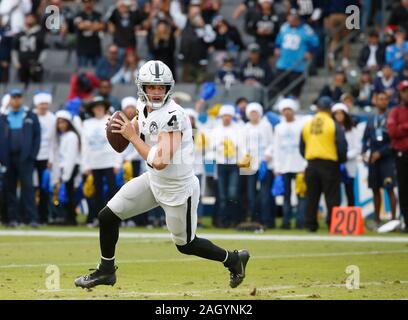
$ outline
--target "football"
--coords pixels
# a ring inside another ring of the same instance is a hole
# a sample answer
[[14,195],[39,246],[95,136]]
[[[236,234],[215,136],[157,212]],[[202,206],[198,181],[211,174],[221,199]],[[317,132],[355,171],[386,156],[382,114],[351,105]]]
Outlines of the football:
[[[123,152],[127,147],[129,145],[129,141],[123,137],[120,133],[114,133],[111,131],[119,128],[112,127],[112,124],[115,123],[114,119],[122,119],[120,116],[121,111],[116,111],[111,117],[106,129],[106,132],[107,138],[109,142],[113,149],[119,153]],[[126,117],[123,113],[122,114]]]

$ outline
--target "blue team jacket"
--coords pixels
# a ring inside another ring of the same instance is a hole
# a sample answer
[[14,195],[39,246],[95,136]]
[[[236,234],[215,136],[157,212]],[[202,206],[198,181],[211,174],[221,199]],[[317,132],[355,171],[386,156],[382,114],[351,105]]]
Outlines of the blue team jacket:
[[[37,115],[27,108],[29,107],[23,107],[25,112],[23,118],[23,141],[20,161],[24,161],[29,160],[35,161],[40,148],[41,136],[41,130],[39,121]],[[0,163],[6,166],[9,166],[10,158],[10,148],[9,141],[10,127],[7,118],[8,111],[6,114],[0,114]]]

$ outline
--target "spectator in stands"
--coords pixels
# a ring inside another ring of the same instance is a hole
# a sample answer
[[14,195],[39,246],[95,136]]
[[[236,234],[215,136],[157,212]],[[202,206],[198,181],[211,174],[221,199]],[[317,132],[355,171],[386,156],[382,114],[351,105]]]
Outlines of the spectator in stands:
[[[298,13],[295,9],[291,9],[287,19],[287,23],[282,26],[276,40],[276,45],[275,54],[278,58],[276,65],[278,75],[285,73],[286,75],[278,84],[280,90],[282,90],[302,76],[307,67],[307,63],[311,61],[313,51],[319,44],[319,40],[311,27],[306,24],[302,24]],[[288,94],[297,97],[299,96],[305,80],[301,80],[298,84],[296,84]]]
[[218,71],[216,79],[216,82],[221,84],[228,88],[232,85],[239,82],[240,80],[238,71],[235,69],[234,62],[235,62],[234,58],[230,56],[226,56],[224,59],[222,68]]
[[[82,170],[86,176],[92,175],[94,180],[95,192],[95,212],[88,217],[87,224],[93,224],[96,217],[96,213],[100,211],[106,204],[107,200],[113,197],[117,190],[115,176],[119,171],[122,161],[120,154],[114,151],[106,138],[106,126],[109,116],[107,112],[110,106],[109,102],[100,96],[95,96],[87,106],[87,110],[91,117],[83,122],[83,127],[81,137]],[[104,180],[106,180],[108,191],[108,199],[104,198],[103,188],[104,190]]]
[[289,0],[290,4],[290,8],[293,8],[297,10],[302,21],[302,22],[310,24],[321,16],[323,12],[322,11],[323,6],[321,1],[319,0]]
[[210,24],[206,24],[201,14],[200,3],[194,0],[190,3],[188,11],[188,20],[186,25],[182,32],[179,57],[183,64],[183,82],[192,82],[201,83],[205,81],[207,76],[206,70],[208,63],[208,49],[211,43],[215,40],[216,35]]
[[[28,107],[23,105],[23,92],[19,89],[14,89],[10,91],[10,98],[9,107],[4,114],[0,115],[0,147],[0,164],[6,167],[7,195],[8,218],[9,226],[14,227],[18,226],[18,222],[26,222],[22,220],[24,216],[28,218],[28,223],[33,227],[38,227],[38,214],[35,201],[35,192],[33,184],[33,176],[35,161],[40,147],[41,131],[38,117]],[[17,181],[20,181],[21,189],[21,203],[23,207],[23,212],[19,218],[19,202],[17,199]]]
[[54,11],[46,13],[42,15],[40,24],[44,33],[46,33],[46,42],[49,48],[63,49],[67,49],[69,50],[73,49],[75,42],[75,33],[74,20],[75,14],[71,7],[61,0],[49,0],[46,5],[58,7],[59,13],[59,20],[53,18]]
[[[278,103],[278,108],[285,121],[280,122],[275,128],[275,132],[273,146],[273,159],[275,176],[283,176],[284,184],[284,194],[283,217],[281,229],[291,229],[292,211],[292,206],[291,202],[292,194],[292,181],[297,179],[298,174],[304,174],[306,167],[306,162],[300,153],[299,147],[301,134],[305,121],[295,117],[295,113],[298,109],[297,103],[292,99],[283,99]],[[305,201],[304,194],[298,194],[297,197],[298,204],[296,212],[296,228],[299,229],[303,228],[305,205]]]
[[[269,196],[265,194],[260,194],[261,190],[257,191],[258,172],[262,163],[267,147],[272,144],[273,138],[273,133],[272,126],[263,117],[263,106],[256,102],[248,103],[246,110],[246,116],[249,121],[244,125],[242,138],[245,142],[244,151],[246,154],[241,162],[242,169],[246,174],[246,180],[249,218],[250,216],[253,222],[261,223],[262,225],[269,226],[273,224],[270,213],[270,207],[260,206],[266,202],[256,200],[262,197]],[[265,176],[261,183],[267,183]]]
[[[213,20],[218,14],[222,6],[223,0],[201,0],[201,9],[203,18],[206,24],[212,24]],[[191,0],[189,1],[193,1],[195,0]]]
[[383,15],[382,8],[383,4],[386,9],[387,4],[385,0],[374,1],[370,0],[365,0],[363,1],[359,1],[361,13],[361,28],[362,32],[366,32],[368,26],[374,26],[378,31],[382,26],[382,22],[386,19]]
[[143,22],[143,29],[148,31],[149,34],[148,37],[154,34],[155,31],[159,22],[163,20],[167,21],[172,27],[177,28],[170,14],[170,2],[172,1],[166,0],[152,0],[145,3],[144,12],[145,16],[145,20]]
[[9,71],[11,59],[12,42],[12,38],[9,34],[7,29],[2,24],[2,18],[0,15],[0,83],[7,83],[9,79]]
[[115,44],[111,44],[107,50],[106,57],[102,57],[98,62],[96,66],[96,76],[101,80],[109,80],[119,71],[123,64],[123,59],[119,55],[119,48]]
[[401,101],[400,104],[389,113],[387,121],[387,127],[395,157],[398,187],[400,207],[401,216],[403,216],[405,223],[405,229],[403,230],[406,234],[408,231],[408,196],[407,198],[408,190],[408,81],[404,81],[399,84],[399,89]]
[[258,2],[258,0],[242,0],[240,5],[239,3],[238,7],[234,10],[232,17],[236,20],[243,14],[245,14],[244,18],[245,22],[246,23],[251,19],[252,15],[256,14],[257,10],[261,9],[260,8]]
[[241,68],[241,81],[248,85],[261,87],[266,86],[271,82],[272,78],[272,72],[267,62],[261,59],[261,50],[258,44],[254,43],[248,46],[249,54],[248,58],[243,64]]
[[355,125],[349,112],[349,108],[345,104],[341,103],[337,103],[331,108],[333,117],[337,124],[344,130],[347,143],[348,147],[347,152],[347,162],[341,165],[342,182],[345,187],[348,204],[348,206],[355,206],[354,184],[354,180],[356,175],[357,169],[357,158],[361,153],[361,140],[360,135]]
[[99,87],[99,81],[97,77],[91,72],[85,72],[81,71],[72,76],[70,82],[70,91],[68,96],[68,100],[78,97],[83,100],[87,100],[91,98],[93,93],[93,90]]
[[[354,124],[356,125],[360,123],[360,122],[364,122],[367,120],[363,118],[365,117],[361,117],[357,114],[355,114],[357,110],[355,104],[354,105],[355,100],[354,96],[351,93],[347,92],[340,97],[340,102],[347,106],[348,110]],[[369,109],[365,109],[365,111],[369,111],[371,110],[371,106],[369,106],[368,105]]]
[[120,110],[121,108],[120,100],[116,96],[112,95],[113,86],[111,82],[108,80],[103,80],[101,81],[100,82],[99,89],[97,93],[98,96],[102,96],[109,104],[113,109],[113,110],[110,109],[111,112]]
[[392,10],[388,23],[388,25],[393,25],[400,26],[406,31],[404,32],[408,32],[408,1],[406,0],[400,0],[400,4]]
[[400,28],[395,32],[395,43],[387,46],[386,51],[386,63],[391,65],[392,69],[397,73],[402,69],[404,62],[404,57],[407,52],[408,54],[408,41],[406,41],[406,34],[404,29]]
[[125,55],[124,63],[120,70],[111,78],[111,84],[135,84],[138,75],[138,71],[140,66],[143,62],[139,58],[135,52],[131,50],[128,50]]
[[250,18],[246,23],[246,30],[249,34],[254,36],[256,40],[256,43],[260,46],[261,50],[261,55],[263,59],[268,59],[274,52],[275,44],[275,40],[279,32],[282,22],[283,24],[284,19],[276,13],[273,7],[273,0],[257,0],[260,6],[260,10],[257,10]]
[[372,79],[370,70],[364,70],[361,75],[358,84],[356,95],[357,96],[356,103],[359,107],[363,107],[368,106],[371,104],[372,95],[374,90],[373,80]]
[[152,33],[148,40],[149,53],[150,53],[152,59],[161,61],[167,65],[175,76],[177,73],[175,67],[175,57],[176,43],[174,35],[174,29],[171,24],[165,20],[160,20],[158,23],[154,33]]
[[[325,40],[324,19],[324,1],[318,0],[290,0],[290,7],[298,10],[302,22],[310,25],[319,39],[319,43],[323,44]],[[315,52],[314,52],[310,68],[310,74],[316,74],[317,72],[316,68],[324,66],[324,49],[325,51],[324,45],[319,45]]]
[[[163,38],[167,36],[171,38],[177,27],[172,18],[170,11],[170,0],[153,0],[146,3],[145,8],[145,19],[143,23],[143,29],[147,31],[147,35],[146,39],[148,48],[150,49],[150,45],[156,40],[153,39]],[[163,32],[165,28],[164,29],[162,25],[159,35],[156,35],[157,30],[160,23],[165,22],[170,28],[170,34],[167,34],[167,31]],[[174,68],[174,61],[172,66]]]
[[141,25],[145,17],[143,12],[140,9],[132,10],[132,0],[118,0],[115,8],[108,15],[107,19],[109,32],[113,35],[113,42],[119,49],[119,56],[122,58],[125,54],[125,50],[132,50],[135,52],[137,48],[137,44],[136,31],[141,28]]
[[57,123],[57,132],[58,136],[57,143],[58,152],[56,165],[58,166],[59,176],[59,188],[65,188],[66,194],[66,198],[62,205],[64,212],[64,225],[71,225],[73,226],[77,225],[76,217],[75,190],[74,181],[79,171],[81,143],[80,136],[74,125],[72,116],[67,110],[61,110],[56,113]]
[[407,80],[408,80],[408,54],[407,52],[404,56],[404,62],[403,66],[400,71],[398,75],[400,81]]
[[386,26],[384,30],[384,46],[386,47],[394,43],[395,43],[395,31],[398,27],[397,26],[393,26],[389,25],[390,26]]
[[[325,26],[328,30],[331,38],[329,51],[328,54],[329,62],[329,66],[332,70],[335,65],[335,52],[340,41],[346,37],[347,37],[350,31],[346,25],[347,14],[346,13],[346,8],[350,5],[357,5],[357,0],[338,0],[336,1],[327,1],[326,11],[327,17],[325,22]],[[342,59],[341,66],[344,68],[348,68],[350,63],[349,61],[350,41],[344,43],[342,50]]]
[[0,16],[2,16],[2,24],[10,31],[8,35],[13,36],[23,31],[24,29],[24,17],[31,12],[32,6],[32,0],[8,0],[6,1],[0,1]]
[[28,14],[25,18],[25,29],[16,35],[14,39],[12,55],[14,65],[18,71],[19,80],[27,85],[30,82],[41,82],[43,74],[43,65],[46,57],[44,35],[39,24],[38,25],[36,16],[32,14]]
[[375,93],[384,91],[388,94],[390,103],[389,107],[393,107],[397,104],[398,94],[398,88],[399,80],[397,76],[394,76],[394,72],[390,65],[385,64],[382,69],[382,73],[375,79],[374,84],[374,91]]
[[39,151],[35,163],[35,169],[38,175],[39,195],[38,209],[39,217],[39,224],[47,224],[49,215],[49,198],[48,183],[46,188],[44,191],[43,184],[44,184],[43,177],[44,171],[47,169],[51,171],[54,160],[56,149],[56,116],[48,110],[52,102],[52,95],[46,92],[39,92],[33,96],[33,103],[35,108],[34,112],[35,112],[39,120],[41,131],[41,139]]
[[94,10],[95,0],[81,0],[82,4],[82,11],[79,12],[75,18],[74,22],[77,32],[77,44],[78,66],[81,67],[87,67],[89,64],[95,67],[102,54],[100,33],[105,29],[105,24],[103,23],[101,14]]
[[385,189],[390,199],[391,211],[393,221],[396,217],[396,197],[394,191],[396,184],[395,165],[390,138],[387,127],[389,96],[384,92],[378,92],[374,97],[373,101],[376,108],[376,113],[369,118],[363,137],[362,149],[363,159],[368,168],[368,187],[373,190],[374,202],[375,223],[374,228],[375,230],[379,228],[381,223],[380,217],[381,203],[381,188]]
[[358,65],[362,70],[367,68],[371,71],[375,72],[382,68],[382,67],[385,62],[385,48],[384,44],[380,42],[379,35],[377,31],[373,30],[368,33],[368,42],[361,50],[358,59]]
[[347,144],[343,129],[331,119],[331,112],[332,102],[329,97],[321,97],[317,102],[318,111],[314,117],[306,123],[302,131],[300,142],[300,151],[303,157],[309,162],[305,172],[305,177],[307,189],[306,194],[305,226],[308,231],[316,232],[319,226],[317,218],[319,202],[322,192],[324,193],[327,207],[326,222],[330,229],[332,208],[340,204],[340,189],[341,177],[339,163],[344,163],[347,159]]
[[216,33],[216,37],[214,41],[211,46],[216,51],[216,55],[213,59],[215,60],[217,64],[221,64],[224,57],[228,55],[232,56],[236,59],[239,55],[239,51],[240,52],[246,48],[241,38],[241,36],[237,28],[233,25],[229,24],[227,20],[221,16],[214,17],[213,25]]
[[172,18],[177,29],[181,30],[185,27],[187,20],[186,11],[187,13],[188,2],[184,0],[172,0],[170,4],[170,9],[169,11]]
[[241,97],[236,100],[235,105],[236,106],[239,113],[240,118],[244,123],[248,122],[248,120],[246,116],[246,109],[248,105],[249,102],[247,98],[243,97]]
[[327,96],[331,98],[334,102],[339,102],[340,98],[343,93],[348,91],[348,88],[346,76],[345,72],[342,69],[338,69],[335,74],[333,78],[332,84],[328,84],[323,87],[319,94],[319,98],[325,96]]
[[235,107],[231,105],[223,105],[218,113],[221,120],[212,131],[209,140],[210,146],[210,150],[215,153],[215,159],[218,178],[217,182],[218,190],[217,200],[218,206],[218,211],[217,220],[214,224],[219,227],[229,227],[238,222],[233,214],[237,212],[236,207],[239,196],[239,168],[236,161],[241,158],[241,139],[240,131],[237,124],[233,120],[235,116]]

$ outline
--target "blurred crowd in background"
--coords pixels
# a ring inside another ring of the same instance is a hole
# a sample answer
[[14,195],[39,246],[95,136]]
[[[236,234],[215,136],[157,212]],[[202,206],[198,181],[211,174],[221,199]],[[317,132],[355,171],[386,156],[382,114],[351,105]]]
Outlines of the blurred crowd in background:
[[[307,146],[305,125],[315,120],[310,112],[327,113],[344,134],[348,146],[345,160],[338,156],[325,160],[338,163],[338,180],[321,182],[328,210],[340,203],[340,185],[343,184],[348,205],[354,205],[356,163],[363,160],[369,168],[368,187],[373,190],[375,208],[374,229],[380,227],[381,189],[386,190],[391,203],[392,219],[396,218],[398,201],[402,216],[408,217],[407,202],[401,195],[407,194],[408,129],[403,120],[408,120],[404,97],[408,76],[408,42],[406,38],[408,15],[408,1],[298,0],[237,0],[229,18],[220,15],[228,0],[120,0],[116,1],[2,0],[0,4],[0,81],[6,89],[0,110],[1,215],[3,223],[15,228],[22,223],[34,226],[51,223],[76,225],[79,214],[86,213],[88,227],[97,226],[96,214],[124,182],[144,172],[144,162],[130,146],[123,154],[114,153],[105,137],[105,122],[112,112],[122,110],[131,119],[135,114],[136,96],[115,96],[112,88],[134,84],[140,64],[151,59],[161,60],[170,67],[177,83],[195,83],[202,87],[196,97],[183,92],[176,92],[173,97],[178,103],[193,105],[187,110],[195,130],[196,175],[200,177],[203,198],[210,194],[216,199],[209,209],[214,227],[236,227],[251,221],[253,229],[303,227],[314,210],[308,201],[308,165],[311,161]],[[64,104],[55,105],[51,92],[38,90],[28,102],[24,88],[47,82],[47,62],[53,49],[75,54],[76,62],[66,82],[71,84]],[[277,78],[281,79],[272,88],[279,93],[295,83],[269,110],[261,101],[252,101],[243,95],[228,103],[217,101],[217,87],[230,88],[239,83],[249,87],[266,88]],[[331,82],[324,84],[310,107],[301,103],[306,74],[317,76],[322,69],[333,74]],[[346,27],[346,8],[355,5],[361,10],[358,37],[340,44],[352,31]],[[123,224],[163,226],[163,213],[158,209]],[[365,43],[355,60],[350,53],[354,41]],[[208,204],[204,200],[199,209],[199,223],[208,210]],[[50,5],[59,7],[58,22],[48,9]],[[327,195],[326,184],[331,184],[335,194]],[[276,216],[282,216],[281,225],[276,225]],[[274,202],[277,197],[284,198],[281,203]],[[398,185],[399,197],[393,191]]]

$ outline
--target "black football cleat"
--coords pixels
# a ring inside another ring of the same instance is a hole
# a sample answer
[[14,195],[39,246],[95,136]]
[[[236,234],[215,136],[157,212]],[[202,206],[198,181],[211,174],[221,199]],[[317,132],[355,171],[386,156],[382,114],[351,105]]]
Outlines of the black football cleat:
[[87,289],[100,285],[109,285],[113,286],[116,282],[116,272],[117,268],[115,265],[115,268],[113,272],[106,272],[99,270],[99,266],[98,265],[97,269],[90,269],[90,271],[95,271],[87,275],[85,275],[77,278],[74,283],[76,287],[86,288]]
[[242,282],[245,277],[245,269],[248,261],[250,257],[249,252],[246,250],[238,250],[240,251],[235,250],[234,252],[238,254],[238,260],[236,264],[227,268],[230,272],[230,286],[231,288],[235,288],[239,286]]

